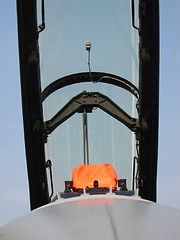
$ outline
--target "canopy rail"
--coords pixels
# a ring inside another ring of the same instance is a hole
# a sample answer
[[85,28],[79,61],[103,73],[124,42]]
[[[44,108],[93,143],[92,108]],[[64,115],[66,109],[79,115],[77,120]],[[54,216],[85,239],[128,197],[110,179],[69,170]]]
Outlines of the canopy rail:
[[102,94],[98,92],[83,92],[74,97],[58,112],[49,120],[44,123],[45,130],[46,134],[50,134],[61,124],[77,112],[82,113],[84,112],[84,109],[86,109],[86,112],[92,112],[92,111],[94,107],[102,109],[104,111],[122,123],[132,131],[137,132],[140,127],[138,119],[134,118],[130,116],[122,109],[109,98],[105,95]]
[[122,77],[107,73],[101,72],[91,72],[91,77],[90,79],[89,72],[81,72],[83,73],[78,73],[70,75],[60,78],[56,80],[50,84],[43,90],[42,95],[42,101],[43,101],[51,94],[57,90],[70,85],[85,82],[91,82],[96,83],[101,82],[117,86],[122,88],[128,91],[132,94],[138,99],[139,99],[139,92],[138,88],[129,81],[123,78]]

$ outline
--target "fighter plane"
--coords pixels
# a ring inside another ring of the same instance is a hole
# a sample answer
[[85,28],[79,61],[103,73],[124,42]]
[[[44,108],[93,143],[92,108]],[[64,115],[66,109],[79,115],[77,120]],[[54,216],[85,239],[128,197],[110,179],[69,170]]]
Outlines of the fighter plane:
[[159,0],[133,0],[129,1],[119,0],[115,1],[103,0],[76,0],[32,1],[17,0],[18,31],[22,97],[25,142],[30,196],[31,212],[0,228],[0,239],[4,240],[15,239],[21,240],[38,239],[115,239],[180,239],[180,211],[156,203],[156,191],[158,135],[159,91]]

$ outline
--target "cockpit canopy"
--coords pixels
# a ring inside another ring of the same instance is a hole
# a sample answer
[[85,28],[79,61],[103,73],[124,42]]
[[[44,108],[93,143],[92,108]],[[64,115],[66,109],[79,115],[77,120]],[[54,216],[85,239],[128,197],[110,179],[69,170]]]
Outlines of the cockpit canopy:
[[125,180],[127,189],[131,190],[140,189],[139,193],[143,197],[155,201],[156,195],[157,143],[158,109],[158,52],[159,48],[158,43],[159,36],[158,19],[158,0],[126,1],[121,0],[115,1],[104,0],[100,1],[74,0],[37,1],[33,0],[28,2],[17,0],[20,61],[23,110],[27,163],[30,189],[31,205],[33,209],[46,203],[54,197],[57,191],[64,192],[64,181],[72,181],[72,170],[80,165],[109,164],[113,166],[117,174],[119,180]]
[[[53,176],[54,192],[62,191],[64,187],[64,180],[71,179],[71,175],[72,169],[81,164],[86,163],[84,159],[86,153],[88,160],[88,164],[99,164],[108,163],[113,165],[117,172],[119,178],[127,179],[127,184],[129,189],[133,189],[133,177],[134,157],[137,156],[135,135],[132,126],[138,117],[137,109],[139,78],[138,50],[139,38],[137,29],[132,26],[132,19],[138,26],[137,10],[137,6],[134,10],[136,16],[132,16],[132,6],[130,1],[95,1],[72,1],[65,1],[45,2],[45,28],[39,35],[40,64],[41,74],[41,84],[44,98],[43,105],[43,110],[45,126],[48,134],[47,141],[45,146],[46,158],[51,160]],[[38,25],[41,26],[42,20],[42,7],[38,1]],[[87,125],[83,124],[84,114],[86,111]],[[120,123],[118,117],[122,111],[123,119]],[[83,130],[87,127],[88,131]],[[134,129],[136,132],[136,125]]]

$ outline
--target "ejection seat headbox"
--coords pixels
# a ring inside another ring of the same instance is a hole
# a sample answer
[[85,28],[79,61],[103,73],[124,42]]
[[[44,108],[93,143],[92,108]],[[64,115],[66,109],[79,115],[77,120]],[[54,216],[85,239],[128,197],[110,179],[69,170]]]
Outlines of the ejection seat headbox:
[[73,189],[79,190],[85,188],[92,188],[96,187],[101,188],[108,188],[108,189],[112,188],[112,190],[116,190],[117,186],[118,178],[113,166],[109,164],[92,164],[88,165],[80,165],[73,169],[72,174],[72,185]]

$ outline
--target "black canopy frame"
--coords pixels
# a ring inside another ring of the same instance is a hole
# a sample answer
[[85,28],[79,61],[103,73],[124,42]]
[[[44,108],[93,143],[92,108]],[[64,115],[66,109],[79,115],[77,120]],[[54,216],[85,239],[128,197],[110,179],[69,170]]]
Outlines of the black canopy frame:
[[130,116],[121,108],[110,99],[110,98],[103,94],[98,92],[88,92],[84,91],[74,97],[61,109],[49,120],[45,122],[45,130],[46,134],[50,134],[61,124],[73,115],[78,112],[83,113],[85,108],[87,113],[88,112],[92,112],[93,108],[97,108],[97,107],[101,109],[122,123],[131,130],[131,131],[136,132],[139,130],[140,126],[138,120],[138,119],[133,118]]

